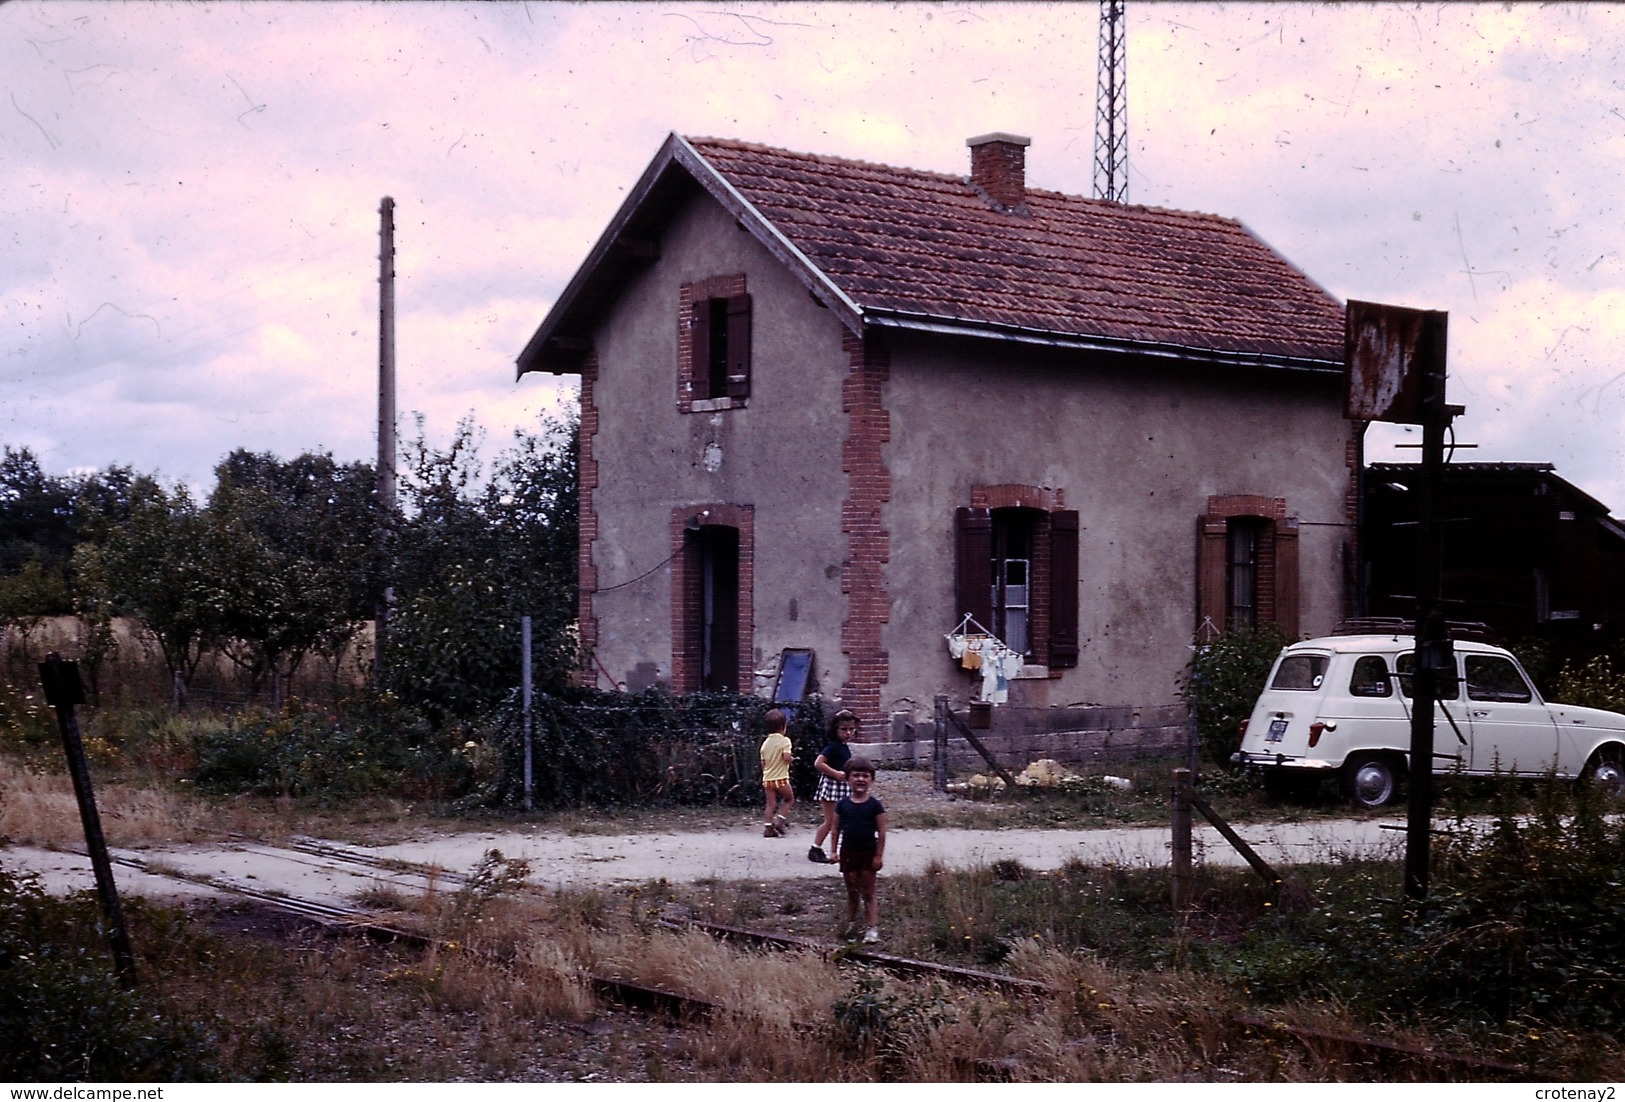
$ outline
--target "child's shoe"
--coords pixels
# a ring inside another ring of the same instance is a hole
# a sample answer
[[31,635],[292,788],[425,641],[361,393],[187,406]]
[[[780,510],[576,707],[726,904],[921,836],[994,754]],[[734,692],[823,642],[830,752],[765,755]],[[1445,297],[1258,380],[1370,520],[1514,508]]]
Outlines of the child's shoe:
[[773,825],[781,837],[789,826],[789,822],[786,816],[782,814],[775,814],[773,821]]
[[809,848],[808,855],[808,860],[814,863],[824,864],[829,863],[829,859],[824,852],[819,846],[815,845]]
[[873,944],[878,943],[881,939],[879,931],[876,927],[869,927],[864,933],[862,939],[863,943],[868,944]]
[[770,823],[764,825],[763,836],[769,838],[779,837],[781,833],[775,825]]

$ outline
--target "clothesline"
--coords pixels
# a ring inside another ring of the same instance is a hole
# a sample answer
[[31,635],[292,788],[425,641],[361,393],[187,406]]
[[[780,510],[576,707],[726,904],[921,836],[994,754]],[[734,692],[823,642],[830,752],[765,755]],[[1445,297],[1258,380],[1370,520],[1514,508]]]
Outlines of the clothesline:
[[990,703],[1007,703],[1009,681],[1020,673],[1024,665],[1023,656],[1011,648],[967,613],[953,631],[945,634],[950,656],[959,661],[964,669],[980,672],[981,679],[981,700]]

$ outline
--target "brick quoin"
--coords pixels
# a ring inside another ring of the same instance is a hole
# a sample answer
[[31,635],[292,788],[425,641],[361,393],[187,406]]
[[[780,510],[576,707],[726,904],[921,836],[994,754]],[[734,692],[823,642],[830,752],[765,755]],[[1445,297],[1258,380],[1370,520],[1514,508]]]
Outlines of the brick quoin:
[[595,508],[595,491],[599,484],[599,464],[595,457],[595,441],[600,422],[595,397],[595,387],[599,366],[597,352],[589,352],[581,366],[579,435],[578,440],[578,628],[581,647],[582,665],[577,678],[588,687],[600,687],[594,651],[599,633],[592,605],[598,577],[593,557],[593,545],[599,533],[599,523]]
[[883,527],[883,506],[889,501],[891,481],[883,451],[890,438],[890,418],[883,401],[885,384],[889,381],[889,354],[876,338],[865,339],[849,333],[844,336],[843,348],[849,357],[849,370],[842,389],[842,408],[848,419],[848,435],[843,444],[842,463],[847,479],[847,495],[841,510],[843,531],[848,535],[848,555],[842,566],[842,589],[847,598],[847,619],[843,622],[841,644],[847,659],[847,679],[841,690],[841,703],[859,715],[863,739],[885,739],[890,725],[880,713],[881,690],[889,678],[889,654],[883,646],[883,625],[889,620],[890,598],[885,579],[885,566],[889,559],[889,532]]

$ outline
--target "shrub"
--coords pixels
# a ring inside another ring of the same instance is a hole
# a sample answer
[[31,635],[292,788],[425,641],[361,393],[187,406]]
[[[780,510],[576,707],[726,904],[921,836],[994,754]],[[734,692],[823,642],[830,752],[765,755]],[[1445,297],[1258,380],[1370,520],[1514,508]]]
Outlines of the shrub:
[[304,798],[328,805],[370,796],[455,797],[465,790],[472,779],[471,764],[459,752],[458,731],[431,733],[426,724],[386,693],[360,699],[338,712],[330,712],[295,701],[274,712],[249,711],[232,718],[224,727],[199,735],[195,779],[200,790],[212,793]]
[[1265,684],[1271,666],[1283,647],[1293,640],[1274,625],[1267,624],[1257,629],[1235,629],[1206,642],[1197,641],[1181,687],[1181,697],[1193,710],[1200,744],[1206,756],[1215,763],[1226,764],[1238,745],[1241,723],[1247,719]]
[[1625,673],[1615,673],[1610,658],[1597,655],[1578,668],[1565,662],[1553,685],[1551,698],[1564,703],[1599,708],[1616,712],[1625,712]]
[[[811,763],[827,741],[821,703],[814,699],[795,705],[775,704],[759,697],[717,693],[675,695],[657,690],[631,695],[580,689],[558,694],[539,694],[534,701],[532,740],[532,787],[534,802],[546,806],[597,806],[656,803],[748,805],[762,799],[758,750],[763,737],[762,716],[773,707],[783,708],[790,716],[789,734],[795,748],[791,784],[807,798],[815,785]],[[489,718],[480,735],[499,750],[500,764],[496,773],[471,799],[486,806],[517,805],[523,800],[524,739],[517,693]]]
[[198,1081],[218,1079],[210,1033],[202,1024],[181,1018],[140,989],[124,991],[114,979],[107,946],[86,942],[98,925],[88,896],[65,901],[47,897],[34,877],[16,876],[0,867],[0,1038],[0,1080],[19,1082]]

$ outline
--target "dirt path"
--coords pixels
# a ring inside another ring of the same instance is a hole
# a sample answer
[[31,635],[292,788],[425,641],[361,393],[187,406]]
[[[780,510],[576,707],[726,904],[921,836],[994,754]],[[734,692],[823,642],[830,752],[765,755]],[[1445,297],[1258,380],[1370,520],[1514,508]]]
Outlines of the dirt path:
[[[437,835],[389,845],[284,847],[253,843],[170,846],[120,851],[115,876],[122,893],[166,900],[226,895],[232,886],[349,906],[379,886],[418,892],[438,878],[444,888],[475,868],[489,850],[529,863],[532,882],[554,888],[606,887],[663,880],[688,883],[710,879],[759,881],[810,880],[839,876],[834,868],[807,860],[817,811],[797,808],[798,821],[785,838],[764,838],[756,821],[742,817],[737,826],[701,832],[653,831],[620,835],[578,834],[535,828]],[[953,869],[969,869],[1011,859],[1034,871],[1058,868],[1069,860],[1134,867],[1165,867],[1170,860],[1167,826],[1089,830],[893,829],[885,857],[889,874],[921,873],[934,864]],[[1404,835],[1370,820],[1243,826],[1240,833],[1270,863],[1282,866],[1357,854],[1399,856]],[[0,863],[9,869],[37,871],[52,890],[68,891],[94,888],[88,860],[77,854],[24,847],[0,848]],[[879,787],[889,807],[919,809],[952,799],[931,790],[926,773],[885,774]],[[1196,829],[1193,848],[1198,862],[1232,867],[1243,859],[1205,824]]]

